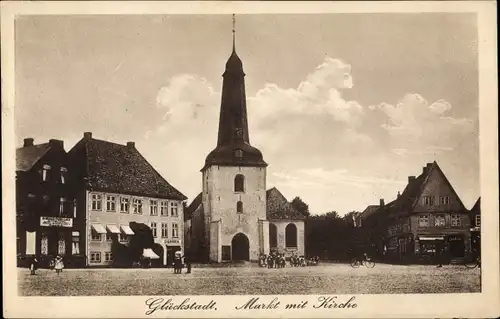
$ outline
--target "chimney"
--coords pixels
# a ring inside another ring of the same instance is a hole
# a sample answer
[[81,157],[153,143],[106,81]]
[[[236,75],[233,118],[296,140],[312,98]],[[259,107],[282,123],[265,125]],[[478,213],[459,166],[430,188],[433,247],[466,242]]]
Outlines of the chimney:
[[423,174],[429,173],[428,172],[432,166],[434,164],[432,163],[427,163],[426,166],[423,167]]
[[133,142],[129,141],[128,143],[127,141],[127,147],[130,149],[135,149],[135,142]]
[[411,182],[415,181],[415,176],[409,176],[408,179],[408,184],[413,183]]
[[83,134],[84,139],[92,139],[92,133],[90,132],[84,132],[84,136]]
[[400,198],[401,195],[399,191],[398,190],[397,198]]
[[35,145],[34,144],[34,139],[32,138],[25,138],[24,141],[23,147],[27,147]]
[[383,197],[382,199],[381,197],[380,202],[380,207],[383,207],[385,204]]
[[52,139],[49,140],[49,145],[52,147],[60,148],[64,148],[64,145],[62,140]]

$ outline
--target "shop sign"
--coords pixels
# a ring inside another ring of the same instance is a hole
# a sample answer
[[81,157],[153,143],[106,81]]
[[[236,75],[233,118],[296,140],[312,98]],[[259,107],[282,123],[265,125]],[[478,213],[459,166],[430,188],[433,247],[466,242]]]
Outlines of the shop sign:
[[41,216],[40,219],[40,226],[45,227],[65,227],[69,228],[73,227],[73,219],[71,218],[55,217],[51,217]]
[[164,242],[167,245],[180,245],[180,240],[178,239],[165,239]]

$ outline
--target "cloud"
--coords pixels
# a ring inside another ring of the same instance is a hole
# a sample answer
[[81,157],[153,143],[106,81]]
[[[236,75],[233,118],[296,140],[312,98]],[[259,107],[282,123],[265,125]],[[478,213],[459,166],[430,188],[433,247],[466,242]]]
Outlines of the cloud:
[[391,136],[391,144],[394,149],[404,149],[410,145],[414,146],[404,154],[415,153],[436,153],[451,150],[458,145],[463,137],[471,135],[475,129],[473,119],[458,119],[447,115],[453,109],[450,103],[442,99],[430,104],[420,95],[412,93],[413,94],[407,94],[398,102],[396,106],[386,103],[381,103],[375,106],[369,108],[374,111],[380,110],[389,118],[387,123],[382,124],[382,128],[386,130]]
[[[435,154],[446,154],[442,159],[456,158],[455,149],[460,138],[474,132],[473,120],[452,117],[452,105],[443,99],[430,104],[420,94],[407,94],[395,105],[384,102],[366,107],[355,101],[345,100],[342,91],[354,88],[349,65],[340,60],[327,57],[320,65],[310,72],[296,88],[285,88],[273,83],[266,84],[253,95],[247,97],[251,143],[262,151],[268,164],[268,187],[275,185],[288,197],[300,196],[310,204],[312,211],[320,212],[333,209],[344,212],[354,209],[361,209],[382,197],[389,198],[404,186],[407,177],[427,161],[434,160]],[[205,78],[192,74],[182,74],[172,77],[165,86],[159,90],[156,100],[158,109],[163,111],[163,119],[160,125],[147,132],[145,136],[149,144],[146,148],[156,150],[148,155],[166,177],[192,198],[200,191],[200,169],[206,156],[216,145],[220,99],[220,93]]]

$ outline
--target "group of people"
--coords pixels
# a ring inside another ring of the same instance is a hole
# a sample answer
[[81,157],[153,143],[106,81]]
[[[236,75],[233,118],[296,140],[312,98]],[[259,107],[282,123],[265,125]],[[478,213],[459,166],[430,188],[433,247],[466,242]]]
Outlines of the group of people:
[[184,255],[183,257],[180,251],[179,251],[175,253],[174,260],[174,274],[180,274],[182,273],[182,269],[185,264],[187,272],[185,273],[191,273],[191,261],[190,261],[188,256]]
[[[272,252],[268,255],[262,254],[259,259],[259,267],[276,268],[284,268],[286,264],[285,254],[283,253]],[[319,257],[315,256],[308,259],[303,255],[299,256],[293,253],[290,259],[290,266],[295,267],[301,267],[318,265],[319,261]]]
[[[55,270],[58,275],[63,271],[64,265],[63,259],[61,256],[57,255],[56,257],[51,259],[49,263],[49,267],[51,270]],[[38,268],[38,259],[34,256],[30,264],[30,274],[32,275],[36,275],[36,271]]]

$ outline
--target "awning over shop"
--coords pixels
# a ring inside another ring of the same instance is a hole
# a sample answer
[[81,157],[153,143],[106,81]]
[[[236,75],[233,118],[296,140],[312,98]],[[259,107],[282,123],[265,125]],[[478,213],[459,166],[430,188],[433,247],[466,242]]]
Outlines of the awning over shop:
[[107,232],[103,225],[101,224],[92,224],[92,227],[97,233],[102,234],[106,234]]
[[428,240],[426,241],[440,240],[444,240],[444,237],[442,236],[419,236],[419,240],[423,241]]
[[121,225],[121,230],[127,235],[133,235],[135,234],[132,230],[128,225]]
[[143,257],[153,259],[159,259],[160,257],[151,249],[148,248],[143,250]]
[[106,227],[111,233],[118,234],[120,233],[120,231],[116,225],[110,224],[108,225],[106,225]]

